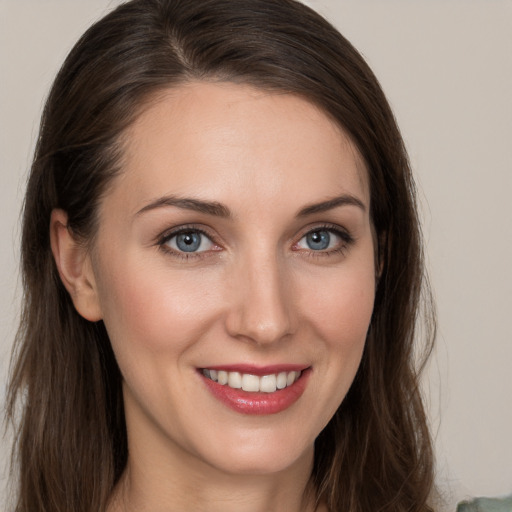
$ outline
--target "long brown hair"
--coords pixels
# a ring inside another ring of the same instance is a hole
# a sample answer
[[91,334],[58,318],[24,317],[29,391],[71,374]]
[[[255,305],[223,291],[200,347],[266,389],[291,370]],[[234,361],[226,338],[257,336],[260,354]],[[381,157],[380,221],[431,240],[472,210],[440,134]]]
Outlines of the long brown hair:
[[[103,322],[88,323],[76,311],[59,278],[49,244],[49,220],[54,207],[66,210],[71,231],[86,244],[95,236],[97,204],[121,166],[121,136],[151,98],[160,91],[191,80],[215,80],[245,83],[267,90],[297,94],[320,107],[342,127],[357,146],[366,163],[370,180],[371,217],[378,242],[377,264],[379,276],[373,315],[362,361],[352,387],[334,417],[316,441],[313,479],[319,500],[325,500],[332,512],[429,511],[428,500],[433,485],[432,448],[418,385],[419,369],[432,348],[434,318],[423,267],[421,236],[415,202],[415,190],[406,151],[390,107],[373,73],[350,43],[322,17],[295,0],[134,0],[124,3],[91,27],[74,47],[57,76],[45,107],[23,209],[22,260],[24,302],[8,396],[8,416],[18,427],[13,461],[18,475],[15,512],[102,512],[127,463],[127,444],[120,375]],[[415,336],[422,303],[426,312],[423,344],[419,346]]]

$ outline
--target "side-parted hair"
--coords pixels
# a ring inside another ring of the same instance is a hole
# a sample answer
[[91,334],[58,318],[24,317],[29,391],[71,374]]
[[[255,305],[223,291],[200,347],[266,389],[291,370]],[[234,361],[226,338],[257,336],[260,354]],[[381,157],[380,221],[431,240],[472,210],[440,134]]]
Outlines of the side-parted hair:
[[[405,148],[393,115],[375,76],[353,46],[321,16],[296,0],[133,0],[122,4],[91,27],[74,47],[57,76],[46,103],[23,209],[22,249],[23,309],[13,357],[8,399],[8,417],[17,427],[12,469],[17,475],[15,512],[103,512],[127,462],[127,442],[120,374],[103,322],[90,322],[79,316],[59,277],[50,247],[49,228],[51,211],[58,207],[68,212],[69,230],[86,245],[95,239],[98,206],[112,179],[122,171],[122,136],[142,111],[162,91],[192,81],[225,81],[251,85],[266,91],[296,94],[318,106],[348,134],[365,161],[370,183],[371,219],[377,237],[376,266],[379,275],[374,308],[360,368],[343,403],[316,441],[313,477],[318,500],[325,500],[331,512],[428,512],[433,483],[432,447],[418,384],[419,374],[432,348],[435,320],[423,263],[421,235],[416,207],[415,189]],[[419,320],[424,322],[421,345],[415,337]]]

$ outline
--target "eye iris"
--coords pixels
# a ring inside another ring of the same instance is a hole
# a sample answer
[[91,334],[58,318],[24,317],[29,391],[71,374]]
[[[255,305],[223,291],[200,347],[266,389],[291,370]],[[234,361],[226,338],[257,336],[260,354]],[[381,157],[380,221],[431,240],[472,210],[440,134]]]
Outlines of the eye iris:
[[184,252],[194,252],[200,247],[201,243],[201,234],[194,232],[185,232],[177,235],[176,240],[176,245],[178,249]]
[[306,236],[306,241],[309,248],[313,250],[324,250],[328,248],[330,243],[330,232],[323,230],[321,231],[317,231],[310,233]]

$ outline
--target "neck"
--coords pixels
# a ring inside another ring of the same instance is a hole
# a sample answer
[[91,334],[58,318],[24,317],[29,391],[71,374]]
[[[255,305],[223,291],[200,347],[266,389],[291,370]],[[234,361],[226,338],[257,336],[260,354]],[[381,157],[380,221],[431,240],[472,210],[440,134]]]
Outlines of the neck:
[[268,512],[285,510],[289,512],[311,512],[323,510],[315,507],[315,495],[310,479],[313,461],[312,449],[291,467],[277,473],[269,474],[232,474],[221,471],[195,459],[192,455],[183,451],[165,460],[146,450],[142,453],[131,450],[127,467],[112,497],[108,512],[163,512],[179,510],[184,512],[193,511],[224,512]]
[[[204,454],[205,446],[197,448],[178,427],[172,436],[157,424],[132,401],[131,395],[126,394],[125,409],[129,454],[126,468],[112,495],[108,512],[169,512],[178,510],[182,512],[238,512],[242,510],[246,512],[324,512],[325,508],[315,508],[316,496],[311,482],[314,454],[313,442],[286,463],[280,462],[277,450],[274,459],[269,460],[268,448],[264,441],[265,431],[256,431],[232,440],[236,449],[220,452],[214,450]],[[265,451],[261,460],[254,460],[254,465],[247,462],[258,455],[257,445]],[[245,445],[249,446],[249,458],[245,460],[244,451]]]

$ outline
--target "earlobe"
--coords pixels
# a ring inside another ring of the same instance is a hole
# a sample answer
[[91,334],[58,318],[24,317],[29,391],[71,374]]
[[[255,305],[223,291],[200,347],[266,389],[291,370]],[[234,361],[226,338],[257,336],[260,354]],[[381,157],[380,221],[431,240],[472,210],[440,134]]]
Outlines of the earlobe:
[[78,241],[68,227],[67,222],[67,213],[59,208],[52,211],[50,223],[50,235],[51,247],[61,281],[69,293],[77,312],[86,319],[93,322],[100,320],[102,316],[98,296],[96,283],[89,252],[86,247]]

